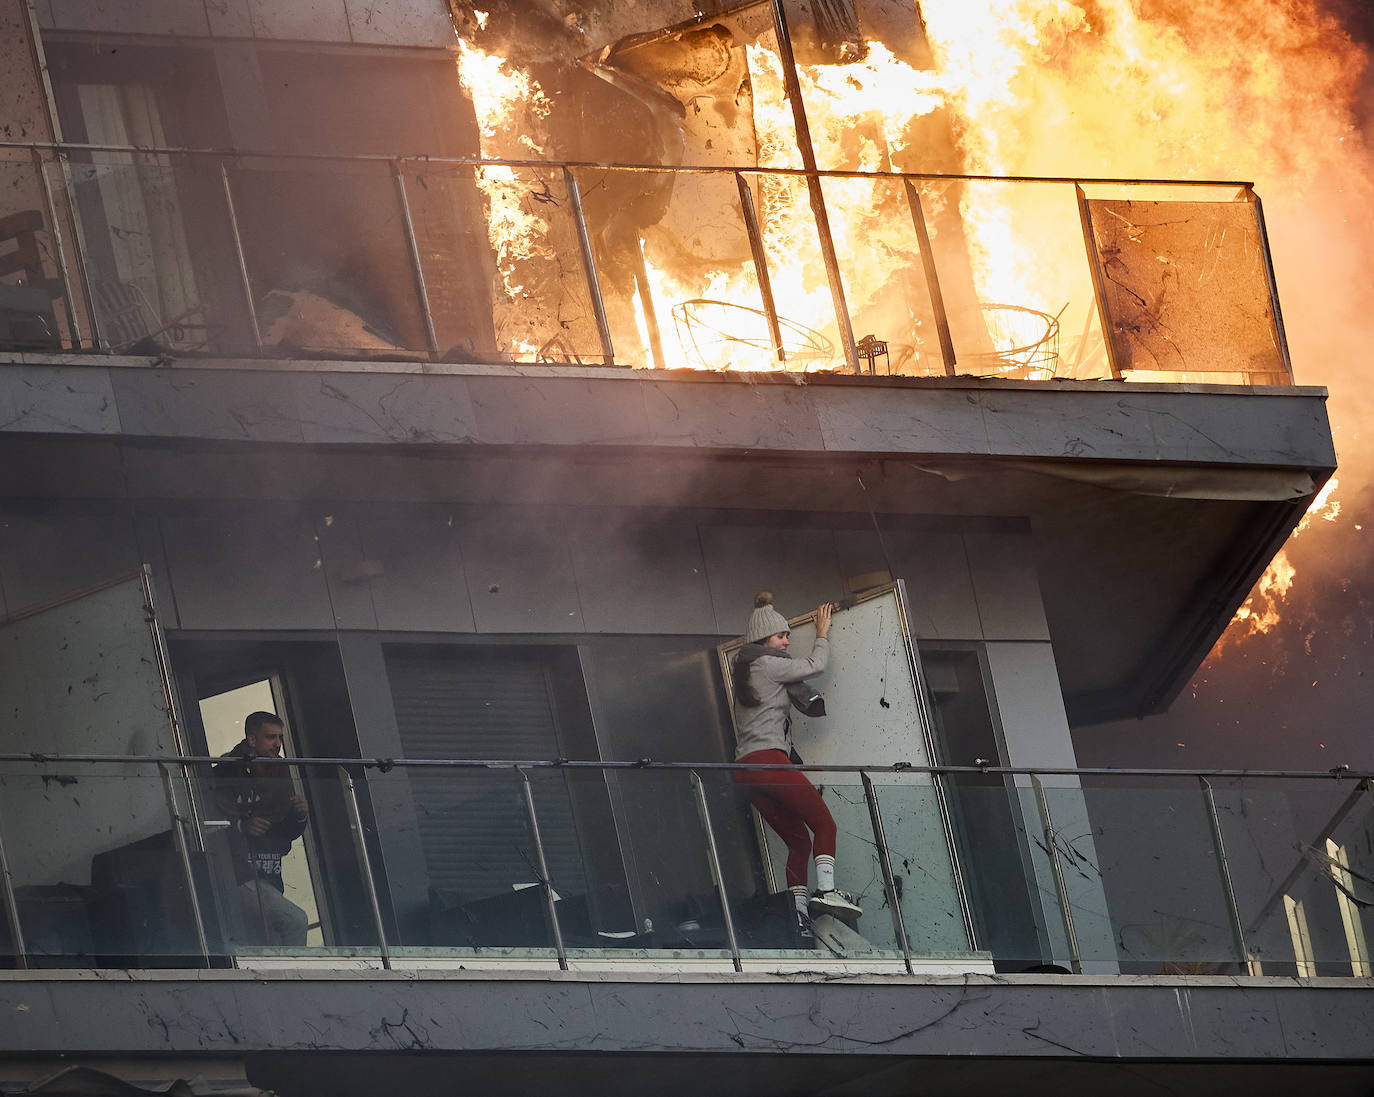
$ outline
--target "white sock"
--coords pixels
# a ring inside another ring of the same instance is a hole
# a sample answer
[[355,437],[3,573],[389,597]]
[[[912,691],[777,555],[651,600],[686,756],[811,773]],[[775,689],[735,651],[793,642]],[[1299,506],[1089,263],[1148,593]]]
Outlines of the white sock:
[[808,892],[805,885],[789,888],[793,895],[796,908],[800,913],[808,913]]
[[834,857],[829,855],[817,855],[815,859],[817,886],[818,891],[823,893],[835,889]]

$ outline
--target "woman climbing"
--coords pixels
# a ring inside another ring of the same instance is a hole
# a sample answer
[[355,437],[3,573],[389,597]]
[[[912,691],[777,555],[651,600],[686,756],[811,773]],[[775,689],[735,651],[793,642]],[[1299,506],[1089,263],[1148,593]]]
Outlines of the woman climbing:
[[[808,659],[790,658],[790,625],[772,605],[772,593],[759,592],[734,667],[737,763],[788,764],[791,759],[789,708],[792,694],[805,679],[824,673],[829,657],[828,635],[834,606],[824,603],[815,612],[816,639]],[[732,776],[756,810],[787,845],[786,881],[795,901],[801,933],[811,935],[810,915],[828,914],[852,921],[863,913],[851,896],[835,888],[836,825],[819,792],[800,770],[735,770]],[[808,896],[807,875],[814,844],[817,890]]]

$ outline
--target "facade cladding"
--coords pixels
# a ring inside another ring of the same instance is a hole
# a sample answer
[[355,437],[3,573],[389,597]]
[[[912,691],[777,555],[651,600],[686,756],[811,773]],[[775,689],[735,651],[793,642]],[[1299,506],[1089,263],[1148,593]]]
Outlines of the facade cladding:
[[[1249,189],[987,181],[991,194],[1059,186],[1071,232],[1034,241],[1073,272],[1070,294],[990,300],[950,118],[922,118],[923,174],[855,172],[807,75],[862,64],[880,41],[917,70],[934,65],[910,6],[858,3],[452,5],[427,0],[67,5],[3,0],[0,240],[0,1093],[358,1094],[467,1085],[507,1092],[1056,1093],[1068,1088],[1368,1092],[1370,805],[1367,781],[1080,769],[1073,736],[1081,726],[1165,710],[1335,467],[1322,390],[1294,386],[1257,198]],[[758,591],[767,589],[805,656],[833,602],[825,716],[793,714],[790,735],[837,826],[837,880],[864,912],[799,931],[781,846],[733,778],[735,656]],[[277,715],[287,759],[220,765],[256,710]],[[781,153],[770,103],[791,118]]]

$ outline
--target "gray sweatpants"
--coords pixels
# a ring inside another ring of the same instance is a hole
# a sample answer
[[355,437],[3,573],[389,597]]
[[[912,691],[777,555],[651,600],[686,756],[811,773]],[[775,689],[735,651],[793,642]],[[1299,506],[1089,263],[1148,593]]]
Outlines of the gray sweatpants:
[[307,914],[263,879],[253,879],[238,886],[242,918],[241,931],[230,935],[235,944],[256,944],[274,946],[305,946],[308,921]]

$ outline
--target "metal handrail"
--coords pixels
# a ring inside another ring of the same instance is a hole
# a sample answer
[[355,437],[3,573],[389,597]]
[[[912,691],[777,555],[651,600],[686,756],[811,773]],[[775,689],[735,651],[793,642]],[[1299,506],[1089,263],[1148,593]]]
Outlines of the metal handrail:
[[[407,192],[406,174],[430,168],[461,167],[479,173],[487,167],[561,173],[577,235],[604,363],[614,365],[616,357],[592,241],[581,200],[577,172],[730,176],[740,192],[741,214],[755,268],[763,314],[767,319],[773,356],[785,366],[782,338],[771,292],[762,232],[749,195],[749,178],[782,177],[805,181],[846,371],[855,375],[863,371],[822,187],[823,180],[885,180],[900,185],[911,208],[944,374],[954,375],[958,361],[917,183],[999,183],[1072,185],[1076,192],[1089,264],[1097,262],[1084,187],[1197,187],[1230,189],[1260,209],[1251,182],[1235,180],[1162,179],[857,170],[819,167],[799,114],[797,121],[802,167],[749,164],[654,164],[630,162],[407,154],[285,152],[106,143],[0,141],[0,148],[28,152],[48,191],[47,163],[60,167],[66,203],[93,349],[112,350],[102,332],[83,253],[83,232],[71,175],[73,156],[84,160],[103,153],[138,157],[203,157],[218,166],[224,210],[253,343],[259,355],[265,350],[229,172],[264,161],[268,170],[285,165],[365,165],[386,170],[393,183],[425,345],[397,347],[396,353],[441,358],[438,324]],[[658,368],[667,367],[645,273],[637,275],[651,361]],[[60,248],[58,258],[72,348],[82,349],[78,300]],[[1266,238],[1263,244],[1277,341],[1288,377],[1291,373]],[[1104,332],[1110,330],[1103,280],[1094,266],[1094,296]],[[61,218],[50,201],[49,215],[57,242]],[[1121,377],[1120,366],[1112,361],[1112,376]],[[1110,359],[1114,351],[1109,338],[1105,346]]]
[[805,177],[812,175],[824,178],[885,178],[921,181],[1034,183],[1118,186],[1156,186],[1252,188],[1254,182],[1237,180],[1083,176],[1052,176],[933,172],[885,171],[736,164],[652,164],[614,161],[534,159],[439,155],[422,153],[404,154],[328,153],[290,152],[152,145],[22,141],[2,140],[0,148],[65,152],[117,152],[144,155],[188,155],[237,159],[295,160],[321,162],[356,162],[422,164],[485,167],[597,169],[649,173],[685,173],[730,174],[740,172]]
[[[1234,768],[1096,767],[1057,767],[966,765],[922,765],[901,761],[842,764],[774,764],[706,761],[608,760],[559,758],[549,759],[393,758],[371,757],[311,757],[261,758],[257,762],[295,766],[353,766],[385,772],[393,768],[450,768],[495,769],[541,768],[624,770],[628,769],[689,770],[797,770],[807,772],[859,773],[892,772],[931,775],[960,774],[1040,776],[1139,777],[1186,779],[1273,779],[1355,781],[1374,780],[1374,769],[1357,769],[1343,764],[1324,770],[1298,770]],[[215,764],[224,760],[221,756],[165,754],[70,754],[37,752],[0,753],[0,763],[71,764]]]
[[[332,766],[344,788],[363,886],[367,896],[382,967],[393,966],[380,894],[368,850],[353,777],[358,768],[373,768],[384,774],[395,768],[457,767],[510,770],[521,782],[551,932],[560,969],[568,970],[569,961],[560,926],[529,775],[530,769],[665,769],[686,771],[694,789],[734,969],[742,970],[741,953],[700,770],[800,770],[859,774],[864,788],[886,902],[893,919],[896,944],[908,974],[914,970],[912,949],[906,931],[878,799],[870,774],[882,770],[927,775],[966,773],[1028,775],[1034,789],[1074,973],[1083,971],[1071,901],[1059,855],[1056,831],[1041,776],[1141,776],[1194,779],[1202,784],[1228,901],[1227,907],[1241,963],[1255,973],[1227,865],[1220,824],[1207,777],[1192,771],[1171,769],[1068,767],[919,766],[897,763],[887,767],[839,765],[781,765],[708,762],[614,762],[560,759],[539,760],[292,758],[259,758],[259,762],[287,766]],[[180,811],[167,767],[212,764],[223,759],[212,756],[181,755],[137,756],[53,754],[0,754],[0,765],[104,765],[112,763],[156,764],[162,782],[203,963],[210,963],[210,950],[185,834],[189,818]],[[1328,771],[1210,770],[1206,776],[1358,781],[1350,802],[1370,788],[1370,777],[1340,766]],[[26,952],[14,890],[0,843],[0,897],[17,963],[26,965]],[[1340,819],[1348,810],[1350,801],[1337,814]],[[978,947],[970,932],[970,946]]]

